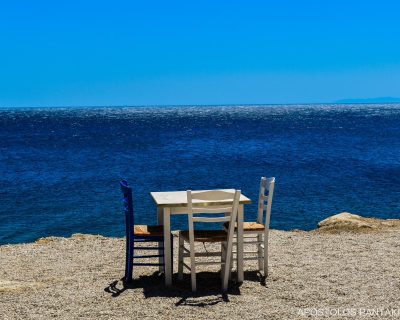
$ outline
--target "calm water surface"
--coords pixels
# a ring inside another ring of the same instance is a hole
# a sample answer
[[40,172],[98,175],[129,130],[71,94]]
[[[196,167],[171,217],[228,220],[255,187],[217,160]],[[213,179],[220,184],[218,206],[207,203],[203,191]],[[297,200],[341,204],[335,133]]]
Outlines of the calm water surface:
[[[344,211],[382,218],[400,218],[400,104],[386,105],[347,105],[152,107],[88,108],[0,109],[0,243],[28,242],[43,236],[68,236],[76,232],[101,234],[109,236],[123,236],[125,219],[122,215],[118,180],[124,176],[134,188],[136,219],[142,223],[155,223],[155,207],[149,195],[149,191],[225,188],[236,188],[255,201],[257,197],[260,176],[276,176],[276,185],[271,222],[273,229],[313,229],[322,218]],[[182,217],[173,217],[173,227],[184,228],[187,220]],[[255,204],[245,207],[246,219],[254,218],[256,208]]]

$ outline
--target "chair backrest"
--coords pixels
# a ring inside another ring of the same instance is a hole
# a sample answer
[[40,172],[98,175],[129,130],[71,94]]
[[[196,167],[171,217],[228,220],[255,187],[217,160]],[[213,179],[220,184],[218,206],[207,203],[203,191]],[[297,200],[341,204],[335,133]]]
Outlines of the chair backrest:
[[125,180],[121,180],[120,183],[121,190],[123,195],[123,200],[122,198],[124,210],[126,223],[126,234],[127,238],[129,238],[133,235],[134,225],[133,201],[132,192],[132,188],[127,184],[129,183]]
[[265,225],[265,230],[269,229],[271,210],[273,195],[274,190],[275,178],[273,177],[270,178],[262,177],[260,183],[258,206],[257,222]]
[[[219,222],[229,222],[233,233],[234,225],[236,221],[241,191],[239,190],[220,190],[198,191],[187,190],[187,195],[188,213],[189,231],[193,236],[194,222],[214,223]],[[216,217],[211,214],[220,214],[223,213],[229,213],[229,216],[220,216]],[[206,212],[207,216],[196,216],[196,214],[205,214]]]

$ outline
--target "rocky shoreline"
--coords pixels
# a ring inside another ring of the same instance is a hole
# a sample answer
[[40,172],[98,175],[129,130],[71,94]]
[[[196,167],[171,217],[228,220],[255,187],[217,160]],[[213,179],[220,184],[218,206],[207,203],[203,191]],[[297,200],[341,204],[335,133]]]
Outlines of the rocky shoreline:
[[[3,319],[47,319],[51,318],[70,319],[80,318],[89,319],[272,319],[303,319],[313,316],[313,310],[337,310],[379,308],[400,309],[400,220],[379,220],[343,213],[321,221],[318,229],[309,232],[272,230],[270,237],[270,274],[265,283],[256,271],[256,264],[247,262],[245,266],[245,282],[240,286],[232,284],[227,296],[221,295],[219,277],[216,267],[204,267],[199,275],[199,292],[194,295],[190,292],[190,281],[188,277],[181,283],[174,277],[174,287],[166,289],[163,284],[163,278],[156,273],[154,268],[142,267],[136,268],[134,272],[135,281],[128,287],[124,287],[121,279],[124,272],[124,239],[76,234],[69,238],[48,237],[40,239],[34,243],[0,246],[0,313]],[[347,318],[367,318],[357,314]],[[212,245],[206,245],[208,250],[212,250]]]
[[327,218],[318,223],[318,229],[316,229],[317,232],[321,232],[338,233],[347,231],[360,233],[363,232],[378,232],[391,230],[400,229],[400,219],[385,219],[367,218],[357,215],[346,212],[342,213],[338,214]]

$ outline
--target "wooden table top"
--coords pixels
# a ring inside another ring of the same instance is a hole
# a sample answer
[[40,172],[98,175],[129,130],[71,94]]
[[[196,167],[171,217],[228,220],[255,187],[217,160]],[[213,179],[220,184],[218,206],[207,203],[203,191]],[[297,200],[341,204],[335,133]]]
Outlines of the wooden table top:
[[[165,192],[150,192],[151,196],[158,207],[187,207],[187,191],[167,191]],[[251,200],[245,196],[246,195],[241,194],[239,202],[241,204],[250,204]],[[214,205],[219,205],[219,204],[223,205],[228,202],[221,201],[213,203],[215,202],[208,201]],[[218,190],[231,192],[235,191],[232,189],[218,189]],[[192,190],[195,191],[211,191],[209,190]]]

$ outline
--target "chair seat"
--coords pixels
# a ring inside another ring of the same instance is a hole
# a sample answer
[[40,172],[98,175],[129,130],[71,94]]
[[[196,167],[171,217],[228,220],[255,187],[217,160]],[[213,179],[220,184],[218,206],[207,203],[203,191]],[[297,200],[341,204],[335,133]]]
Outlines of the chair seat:
[[[249,232],[254,231],[263,231],[265,230],[265,226],[262,224],[255,222],[243,222],[243,229],[246,233],[247,230]],[[228,223],[224,223],[224,227],[227,228],[229,227],[229,225]],[[237,226],[235,226],[235,231],[237,228]]]
[[[199,242],[222,242],[227,241],[227,235],[226,231],[222,230],[194,230],[194,241]],[[187,230],[183,230],[185,231],[180,231],[180,236],[182,236],[188,243],[189,241],[189,231]]]
[[142,236],[147,237],[145,236],[163,237],[163,226],[161,225],[152,226],[144,225],[134,225],[134,235],[137,236]]

